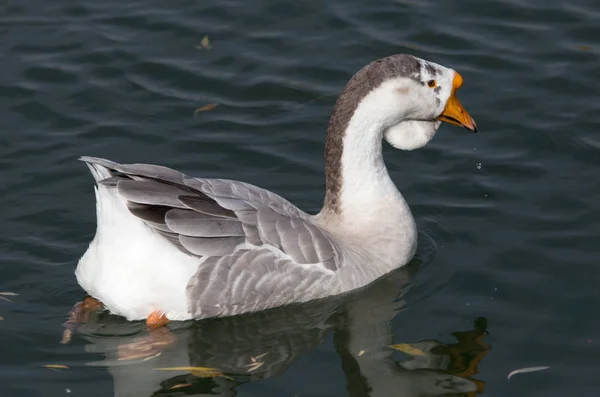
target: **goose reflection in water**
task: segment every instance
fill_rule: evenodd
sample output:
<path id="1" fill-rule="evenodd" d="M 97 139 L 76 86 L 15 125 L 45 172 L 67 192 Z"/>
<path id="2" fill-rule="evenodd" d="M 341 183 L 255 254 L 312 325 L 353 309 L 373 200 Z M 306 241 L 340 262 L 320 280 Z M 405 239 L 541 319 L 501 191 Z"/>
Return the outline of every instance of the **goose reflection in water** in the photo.
<path id="1" fill-rule="evenodd" d="M 396 396 L 401 397 L 474 396 L 483 392 L 485 382 L 470 378 L 477 373 L 477 365 L 491 348 L 484 341 L 487 325 L 485 319 L 476 319 L 474 329 L 455 333 L 457 344 L 447 344 L 428 339 L 402 346 L 410 346 L 409 355 L 390 348 L 394 342 L 390 322 L 405 306 L 402 297 L 407 289 L 410 276 L 420 265 L 415 259 L 410 265 L 393 273 L 359 292 L 341 298 L 334 298 L 297 306 L 285 307 L 251 315 L 207 320 L 195 323 L 171 324 L 169 328 L 147 332 L 143 323 L 131 323 L 105 313 L 94 313 L 78 329 L 76 335 L 89 341 L 85 351 L 104 354 L 105 360 L 89 363 L 106 367 L 114 380 L 114 395 L 118 397 L 205 395 L 232 396 L 238 394 L 241 384 L 256 382 L 281 375 L 302 355 L 318 346 L 331 331 L 345 377 L 348 396 Z M 178 368 L 182 369 L 165 372 L 156 368 Z M 188 367 L 204 367 L 195 370 Z"/>

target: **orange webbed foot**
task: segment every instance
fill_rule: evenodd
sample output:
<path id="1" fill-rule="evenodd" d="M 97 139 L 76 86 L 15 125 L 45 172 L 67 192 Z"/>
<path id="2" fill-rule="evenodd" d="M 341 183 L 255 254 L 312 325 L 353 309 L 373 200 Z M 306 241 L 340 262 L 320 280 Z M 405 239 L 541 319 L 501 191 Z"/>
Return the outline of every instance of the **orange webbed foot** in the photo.
<path id="1" fill-rule="evenodd" d="M 63 344 L 69 343 L 74 330 L 77 324 L 84 323 L 88 321 L 90 313 L 94 312 L 98 310 L 104 309 L 104 305 L 98 300 L 88 295 L 83 301 L 76 303 L 70 311 L 68 320 L 64 324 L 65 328 L 61 342 Z"/>
<path id="2" fill-rule="evenodd" d="M 170 321 L 162 311 L 156 310 L 149 314 L 147 318 L 146 323 L 147 328 L 153 329 L 155 328 L 159 328 L 169 323 Z"/>
<path id="3" fill-rule="evenodd" d="M 81 303 L 81 305 L 82 309 L 91 312 L 98 310 L 104 309 L 104 304 L 98 300 L 90 296 L 87 296 Z"/>

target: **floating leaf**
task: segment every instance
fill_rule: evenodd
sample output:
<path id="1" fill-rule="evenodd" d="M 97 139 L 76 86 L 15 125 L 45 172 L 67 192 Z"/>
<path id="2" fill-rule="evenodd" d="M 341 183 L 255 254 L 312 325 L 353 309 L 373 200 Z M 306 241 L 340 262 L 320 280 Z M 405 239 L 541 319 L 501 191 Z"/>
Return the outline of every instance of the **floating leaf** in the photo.
<path id="1" fill-rule="evenodd" d="M 63 332 L 63 336 L 60 343 L 63 344 L 67 344 L 71 341 L 72 335 L 72 331 L 69 329 L 65 329 Z"/>
<path id="2" fill-rule="evenodd" d="M 209 39 L 207 35 L 205 35 L 201 41 L 201 44 L 202 48 L 206 49 L 210 49 L 211 47 L 211 45 Z"/>
<path id="3" fill-rule="evenodd" d="M 47 364 L 42 366 L 46 368 L 57 369 L 68 369 L 69 367 L 65 365 L 57 364 Z"/>
<path id="4" fill-rule="evenodd" d="M 217 369 L 208 367 L 206 367 L 182 366 L 184 367 L 175 367 L 155 368 L 155 370 L 168 371 L 188 371 L 194 376 L 203 378 L 210 377 L 208 378 L 223 376 L 225 375 Z"/>
<path id="5" fill-rule="evenodd" d="M 9 292 L 0 292 L 0 295 L 11 296 L 18 296 L 18 294 L 17 293 Z"/>
<path id="6" fill-rule="evenodd" d="M 389 345 L 388 347 L 393 349 L 398 350 L 410 355 L 414 356 L 418 355 L 419 356 L 424 356 L 425 354 L 424 352 L 417 348 L 416 348 L 409 344 L 395 344 L 393 345 Z"/>
<path id="7" fill-rule="evenodd" d="M 210 104 L 208 104 L 196 109 L 194 113 L 195 114 L 199 113 L 200 112 L 208 111 L 212 110 L 218 106 L 218 104 L 212 103 Z"/>
<path id="8" fill-rule="evenodd" d="M 511 377 L 516 374 L 523 373 L 535 372 L 547 369 L 551 367 L 545 366 L 540 366 L 536 367 L 530 367 L 518 369 L 511 371 L 508 375 L 507 379 L 510 380 Z"/>
<path id="9" fill-rule="evenodd" d="M 363 355 L 365 352 L 365 350 L 360 350 L 358 354 L 359 357 Z"/>
<path id="10" fill-rule="evenodd" d="M 184 383 L 186 384 L 181 384 L 175 385 L 168 389 L 171 390 L 185 387 L 194 386 L 190 383 Z"/>
<path id="11" fill-rule="evenodd" d="M 209 40 L 208 35 L 205 35 L 202 39 L 200 43 L 200 46 L 197 46 L 198 49 L 211 49 L 212 47 Z"/>

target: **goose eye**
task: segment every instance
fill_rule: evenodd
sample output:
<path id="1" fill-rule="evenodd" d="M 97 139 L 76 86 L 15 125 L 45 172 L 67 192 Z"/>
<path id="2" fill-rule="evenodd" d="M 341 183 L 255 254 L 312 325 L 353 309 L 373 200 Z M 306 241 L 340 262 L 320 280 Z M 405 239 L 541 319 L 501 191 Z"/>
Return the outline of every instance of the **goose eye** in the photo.
<path id="1" fill-rule="evenodd" d="M 431 88 L 437 87 L 435 86 L 437 85 L 435 80 L 429 80 L 427 83 L 427 85 Z"/>

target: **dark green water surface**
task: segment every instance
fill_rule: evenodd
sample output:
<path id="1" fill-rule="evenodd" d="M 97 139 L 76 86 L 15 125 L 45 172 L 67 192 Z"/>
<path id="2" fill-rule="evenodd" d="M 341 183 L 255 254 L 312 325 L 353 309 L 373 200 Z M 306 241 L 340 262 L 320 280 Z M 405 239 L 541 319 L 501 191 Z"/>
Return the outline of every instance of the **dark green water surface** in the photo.
<path id="1" fill-rule="evenodd" d="M 0 292 L 14 292 L 0 300 L 0 397 L 237 395 L 274 397 L 317 396 L 597 396 L 600 392 L 600 244 L 600 3 L 591 0 L 323 1 L 90 1 L 8 0 L 0 3 Z M 384 148 L 389 171 L 413 210 L 420 232 L 418 255 L 410 265 L 351 297 L 242 317 L 172 325 L 170 335 L 149 334 L 144 327 L 103 313 L 93 315 L 68 344 L 60 344 L 67 313 L 84 296 L 74 277 L 75 266 L 95 233 L 95 206 L 92 177 L 78 155 L 102 156 L 121 162 L 148 162 L 167 165 L 192 175 L 243 180 L 275 191 L 309 212 L 318 212 L 324 196 L 323 155 L 325 125 L 337 94 L 353 73 L 369 61 L 398 52 L 408 52 L 458 70 L 466 80 L 458 96 L 479 125 L 479 135 L 445 124 L 426 148 L 408 153 Z M 188 370 L 160 371 L 156 367 L 199 366 L 216 368 L 226 376 L 202 377 Z M 167 346 L 137 358 L 117 359 L 134 346 L 154 348 L 166 337 Z M 547 365 L 547 370 L 506 377 L 513 369 Z M 413 356 L 386 346 L 398 343 L 413 344 Z M 194 115 L 194 109 L 213 102 L 217 108 Z M 46 364 L 66 365 L 69 369 L 45 369 Z M 203 36 L 208 36 L 210 48 L 202 48 Z"/>

